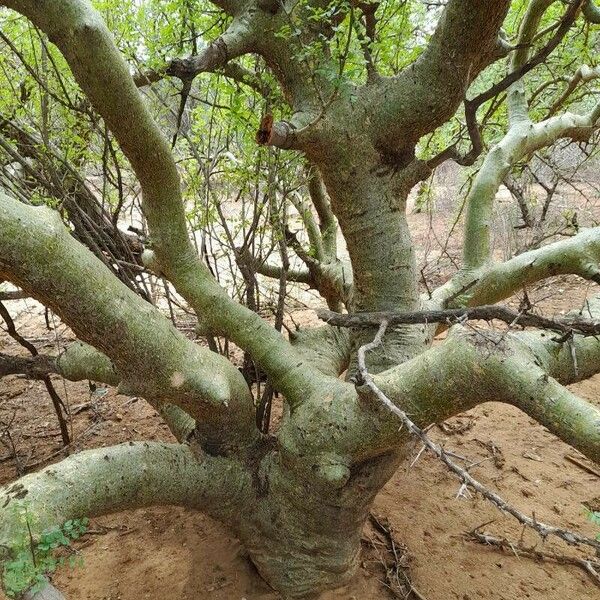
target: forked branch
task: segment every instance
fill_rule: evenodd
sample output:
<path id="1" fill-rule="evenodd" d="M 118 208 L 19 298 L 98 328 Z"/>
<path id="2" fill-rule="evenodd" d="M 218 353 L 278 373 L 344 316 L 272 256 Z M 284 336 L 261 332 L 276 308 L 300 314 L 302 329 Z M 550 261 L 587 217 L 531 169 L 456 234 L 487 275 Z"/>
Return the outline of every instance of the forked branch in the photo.
<path id="1" fill-rule="evenodd" d="M 0 277 L 11 280 L 62 317 L 80 339 L 95 347 L 99 352 L 88 351 L 82 346 L 70 364 L 75 372 L 80 365 L 83 376 L 96 369 L 101 378 L 119 381 L 123 392 L 143 396 L 159 410 L 164 404 L 176 404 L 197 419 L 207 436 L 227 445 L 248 442 L 257 435 L 254 425 L 252 400 L 244 378 L 227 359 L 195 344 L 175 329 L 159 310 L 143 300 L 116 278 L 96 257 L 69 234 L 57 213 L 47 208 L 27 206 L 0 193 Z M 64 358 L 63 367 L 67 370 L 68 360 Z"/>
<path id="2" fill-rule="evenodd" d="M 146 265 L 165 277 L 214 331 L 225 334 L 239 346 L 250 353 L 270 377 L 277 389 L 291 396 L 294 390 L 285 388 L 292 381 L 291 372 L 302 381 L 307 390 L 319 388 L 318 377 L 301 359 L 283 337 L 258 315 L 230 298 L 226 291 L 217 284 L 206 265 L 202 262 L 189 238 L 179 176 L 171 148 L 141 97 L 128 68 L 101 16 L 87 0 L 0 0 L 0 4 L 18 10 L 51 38 L 63 54 L 79 84 L 95 108 L 105 120 L 130 162 L 141 185 L 144 211 L 153 244 L 153 251 L 146 254 Z"/>

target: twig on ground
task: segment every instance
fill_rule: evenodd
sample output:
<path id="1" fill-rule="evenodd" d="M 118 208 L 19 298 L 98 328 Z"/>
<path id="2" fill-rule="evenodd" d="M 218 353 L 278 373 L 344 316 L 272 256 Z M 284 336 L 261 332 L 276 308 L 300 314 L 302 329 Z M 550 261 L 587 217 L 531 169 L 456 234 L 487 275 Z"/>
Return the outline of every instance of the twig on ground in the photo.
<path id="1" fill-rule="evenodd" d="M 408 575 L 407 556 L 407 548 L 395 539 L 390 525 L 386 520 L 369 513 L 369 522 L 382 541 L 378 545 L 372 538 L 368 540 L 378 555 L 379 561 L 385 573 L 385 584 L 393 596 L 402 600 L 426 600 L 424 596 L 414 587 Z M 387 552 L 382 556 L 379 546 L 384 545 Z"/>
<path id="2" fill-rule="evenodd" d="M 577 566 L 585 571 L 597 585 L 600 585 L 600 562 L 596 559 L 568 556 L 558 553 L 550 551 L 536 549 L 536 547 L 525 547 L 522 542 L 512 542 L 505 538 L 499 538 L 476 529 L 466 534 L 466 537 L 479 543 L 495 547 L 513 554 L 517 557 L 524 556 L 539 560 L 551 560 L 563 564 L 569 564 Z"/>
<path id="3" fill-rule="evenodd" d="M 565 459 L 591 474 L 595 475 L 595 476 L 600 478 L 600 471 L 592 466 L 586 463 L 582 460 L 574 456 L 566 454 Z"/>

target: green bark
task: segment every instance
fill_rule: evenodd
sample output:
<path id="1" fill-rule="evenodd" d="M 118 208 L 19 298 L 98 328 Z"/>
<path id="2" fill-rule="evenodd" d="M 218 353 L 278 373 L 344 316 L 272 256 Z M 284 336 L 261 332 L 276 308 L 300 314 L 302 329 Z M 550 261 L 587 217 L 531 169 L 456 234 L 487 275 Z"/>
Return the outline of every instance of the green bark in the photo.
<path id="1" fill-rule="evenodd" d="M 179 505 L 206 511 L 218 518 L 234 521 L 236 509 L 247 495 L 251 484 L 248 475 L 242 471 L 236 463 L 228 459 L 211 457 L 200 458 L 186 446 L 151 442 L 131 442 L 116 446 L 85 451 L 74 455 L 37 473 L 27 475 L 0 490 L 0 551 L 10 551 L 18 540 L 30 535 L 19 515 L 24 510 L 30 517 L 30 525 L 34 538 L 52 526 L 61 525 L 68 520 L 101 515 L 126 509 L 162 504 Z"/>
<path id="2" fill-rule="evenodd" d="M 70 236 L 56 213 L 48 209 L 27 206 L 0 193 L 0 277 L 9 279 L 54 310 L 68 323 L 79 338 L 111 358 L 112 366 L 102 357 L 94 356 L 92 365 L 99 375 L 109 383 L 116 381 L 116 370 L 122 391 L 142 396 L 159 409 L 166 403 L 178 405 L 198 420 L 198 426 L 208 443 L 223 446 L 251 443 L 258 434 L 255 430 L 252 399 L 245 381 L 237 369 L 226 359 L 194 344 L 174 328 L 164 315 L 125 286 L 89 251 Z M 77 349 L 79 360 L 69 365 L 74 369 L 94 353 L 84 346 Z"/>
<path id="3" fill-rule="evenodd" d="M 534 124 L 527 120 L 519 120 L 516 124 L 512 125 L 504 138 L 489 151 L 467 198 L 467 211 L 463 257 L 464 266 L 468 269 L 476 269 L 491 259 L 490 229 L 494 199 L 502 182 L 516 163 L 525 156 L 530 155 L 538 149 L 550 146 L 560 138 L 584 139 L 590 136 L 600 116 L 600 103 L 593 111 L 586 115 L 577 115 L 568 113 Z"/>
<path id="4" fill-rule="evenodd" d="M 241 347 L 247 349 L 268 374 L 277 388 L 291 396 L 301 388 L 305 394 L 318 387 L 318 373 L 312 375 L 283 337 L 255 313 L 230 299 L 227 293 L 216 282 L 197 254 L 189 238 L 176 165 L 168 143 L 143 101 L 125 63 L 101 17 L 86 0 L 7 0 L 1 3 L 20 12 L 46 33 L 62 52 L 80 86 L 111 129 L 132 166 L 142 186 L 144 214 L 149 227 L 153 250 L 152 267 L 170 280 L 176 289 L 213 330 L 226 335 Z M 286 388 L 293 381 L 293 389 Z"/>
<path id="5" fill-rule="evenodd" d="M 86 0 L 7 0 L 0 3 L 23 13 L 60 48 L 85 94 L 113 132 L 140 181 L 153 248 L 145 254 L 151 267 L 171 281 L 211 330 L 225 335 L 253 358 L 288 401 L 277 436 L 262 437 L 255 428 L 251 393 L 239 372 L 227 360 L 187 340 L 156 309 L 135 296 L 69 234 L 52 211 L 23 205 L 0 192 L 0 277 L 12 281 L 56 311 L 86 345 L 75 346 L 55 361 L 58 369 L 72 379 L 92 377 L 148 399 L 162 413 L 185 445 L 133 444 L 82 453 L 0 490 L 0 507 L 29 506 L 42 527 L 75 517 L 158 503 L 179 504 L 203 510 L 227 523 L 245 544 L 261 575 L 287 597 L 307 597 L 346 582 L 356 569 L 362 527 L 374 497 L 395 470 L 406 451 L 409 434 L 370 391 L 339 378 L 362 344 L 374 338 L 374 330 L 362 329 L 347 333 L 328 327 L 298 335 L 289 343 L 254 312 L 232 301 L 211 276 L 189 241 L 177 169 L 169 145 L 150 115 L 107 28 Z M 288 18 L 276 4 L 221 0 L 219 4 L 235 16 L 224 42 L 233 56 L 251 50 L 263 56 L 284 89 L 294 114 L 278 131 L 280 144 L 303 151 L 323 178 L 310 183 L 320 227 L 305 213 L 319 264 L 307 275 L 332 289 L 332 297 L 359 311 L 415 310 L 421 306 L 414 249 L 404 211 L 410 189 L 430 174 L 430 166 L 414 157 L 416 141 L 453 116 L 473 79 L 501 55 L 497 36 L 510 2 L 450 0 L 430 43 L 416 63 L 394 78 L 374 77 L 347 97 L 293 56 L 296 46 L 276 34 Z M 391 329 L 382 348 L 367 358 L 377 386 L 421 427 L 490 400 L 515 404 L 593 460 L 600 460 L 599 411 L 561 386 L 600 369 L 600 342 L 575 338 L 577 366 L 565 346 L 534 336 L 479 336 L 455 326 L 445 342 L 431 348 L 432 327 L 401 326 Z M 586 115 L 566 114 L 532 125 L 523 111 L 522 87 L 513 87 L 513 120 L 506 137 L 489 152 L 469 197 L 463 270 L 450 282 L 435 292 L 431 304 L 494 302 L 509 295 L 528 282 L 559 273 L 574 273 L 600 280 L 600 233 L 596 229 L 499 264 L 492 262 L 489 226 L 494 197 L 507 170 L 522 157 L 565 136 L 585 137 L 596 125 L 598 110 Z M 335 220 L 346 238 L 353 277 L 347 281 L 335 258 Z M 10 509 L 0 512 L 0 541 L 10 548 L 19 533 Z M 537 26 L 535 14 L 522 29 L 521 38 L 530 40 Z M 332 100 L 324 111 L 314 83 Z M 307 41 L 320 39 L 322 26 L 306 31 Z M 524 61 L 521 51 L 514 60 L 513 69 Z"/>

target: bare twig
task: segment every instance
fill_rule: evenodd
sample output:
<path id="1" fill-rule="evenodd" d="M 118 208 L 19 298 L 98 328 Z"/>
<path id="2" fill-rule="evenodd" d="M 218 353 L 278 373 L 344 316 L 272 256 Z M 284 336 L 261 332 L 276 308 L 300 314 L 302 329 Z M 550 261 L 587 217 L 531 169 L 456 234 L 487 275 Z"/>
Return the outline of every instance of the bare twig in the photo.
<path id="1" fill-rule="evenodd" d="M 46 375 L 41 378 L 52 401 L 59 424 L 61 432 L 63 443 L 65 447 L 69 445 L 70 441 L 69 433 L 63 413 L 63 409 L 66 411 L 62 400 L 56 391 L 49 375 Z M 5 306 L 0 301 L 0 316 L 4 321 L 6 325 L 8 334 L 18 343 L 23 347 L 27 349 L 34 358 L 39 354 L 36 347 L 20 335 L 17 331 L 14 322 Z"/>
<path id="2" fill-rule="evenodd" d="M 386 321 L 390 325 L 402 324 L 441 323 L 453 324 L 473 320 L 482 320 L 486 321 L 499 320 L 513 326 L 534 327 L 552 330 L 566 334 L 578 334 L 586 336 L 600 335 L 600 321 L 578 316 L 557 317 L 553 319 L 530 313 L 525 310 L 517 311 L 501 305 L 484 305 L 479 307 L 403 312 L 368 312 L 349 314 L 342 314 L 326 310 L 317 310 L 318 317 L 333 326 L 344 327 L 370 327 L 377 326 Z"/>
<path id="3" fill-rule="evenodd" d="M 596 469 L 592 466 L 587 464 L 583 461 L 575 456 L 570 455 L 566 453 L 565 459 L 591 474 L 595 475 L 596 477 L 600 478 L 600 470 Z"/>
<path id="4" fill-rule="evenodd" d="M 396 540 L 391 527 L 387 520 L 369 513 L 369 522 L 383 543 L 386 551 L 384 555 L 379 548 L 382 544 L 377 542 L 369 536 L 369 542 L 377 554 L 385 575 L 384 583 L 394 597 L 403 600 L 415 599 L 420 600 L 426 599 L 414 586 L 409 578 L 407 555 L 407 548 Z"/>
<path id="5" fill-rule="evenodd" d="M 600 561 L 590 558 L 581 558 L 572 556 L 568 556 L 550 551 L 543 550 L 539 550 L 534 547 L 525 547 L 522 542 L 512 542 L 505 538 L 499 538 L 476 529 L 467 534 L 467 538 L 482 544 L 493 546 L 507 552 L 513 554 L 517 557 L 523 556 L 541 561 L 545 560 L 549 560 L 563 564 L 569 564 L 577 566 L 585 571 L 592 579 L 596 584 L 600 586 Z"/>

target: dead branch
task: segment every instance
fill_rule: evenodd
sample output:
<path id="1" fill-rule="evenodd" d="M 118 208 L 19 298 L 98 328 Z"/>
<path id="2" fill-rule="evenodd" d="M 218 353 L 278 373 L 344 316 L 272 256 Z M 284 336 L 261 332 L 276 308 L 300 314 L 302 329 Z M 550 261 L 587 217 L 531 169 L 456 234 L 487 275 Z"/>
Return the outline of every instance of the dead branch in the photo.
<path id="1" fill-rule="evenodd" d="M 20 300 L 29 298 L 30 296 L 29 294 L 23 291 L 19 290 L 13 291 L 0 292 L 0 302 L 16 300 Z"/>
<path id="2" fill-rule="evenodd" d="M 48 374 L 41 376 L 41 378 L 52 401 L 59 424 L 63 443 L 67 447 L 70 443 L 70 437 L 69 432 L 63 411 L 67 412 L 64 404 L 57 392 Z M 36 347 L 20 335 L 17 331 L 13 320 L 5 306 L 0 301 L 0 316 L 5 323 L 9 336 L 22 346 L 28 350 L 32 357 L 37 357 L 39 354 Z"/>
<path id="3" fill-rule="evenodd" d="M 596 584 L 600 586 L 600 562 L 592 558 L 581 558 L 544 550 L 538 550 L 535 546 L 531 547 L 524 546 L 522 542 L 513 542 L 505 538 L 499 538 L 475 529 L 466 535 L 467 539 L 486 545 L 492 546 L 518 557 L 523 556 L 541 561 L 548 560 L 562 564 L 567 564 L 574 565 L 584 570 L 592 579 Z"/>
<path id="4" fill-rule="evenodd" d="M 424 596 L 415 588 L 409 576 L 407 548 L 396 540 L 391 526 L 387 519 L 381 518 L 369 513 L 369 521 L 374 530 L 382 540 L 386 551 L 384 556 L 380 550 L 379 544 L 369 536 L 369 542 L 377 554 L 385 575 L 385 584 L 394 597 L 404 600 L 409 600 L 413 598 L 417 600 L 426 600 Z"/>
<path id="5" fill-rule="evenodd" d="M 53 358 L 48 356 L 38 355 L 34 357 L 24 358 L 26 357 L 11 356 L 0 352 L 0 379 L 8 375 L 19 374 L 31 379 L 43 379 L 52 373 L 56 373 L 57 369 Z"/>
<path id="6" fill-rule="evenodd" d="M 477 307 L 407 312 L 368 312 L 349 314 L 342 314 L 323 309 L 317 311 L 318 317 L 331 325 L 342 327 L 374 327 L 386 322 L 390 325 L 404 324 L 437 323 L 443 323 L 451 325 L 472 320 L 482 320 L 487 321 L 498 320 L 506 323 L 511 326 L 532 327 L 547 329 L 565 334 L 578 334 L 586 336 L 600 335 L 600 321 L 581 317 L 576 315 L 563 317 L 551 318 L 533 314 L 525 310 L 517 311 L 501 305 L 484 305 Z"/>

